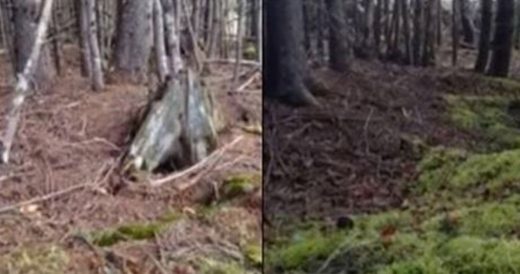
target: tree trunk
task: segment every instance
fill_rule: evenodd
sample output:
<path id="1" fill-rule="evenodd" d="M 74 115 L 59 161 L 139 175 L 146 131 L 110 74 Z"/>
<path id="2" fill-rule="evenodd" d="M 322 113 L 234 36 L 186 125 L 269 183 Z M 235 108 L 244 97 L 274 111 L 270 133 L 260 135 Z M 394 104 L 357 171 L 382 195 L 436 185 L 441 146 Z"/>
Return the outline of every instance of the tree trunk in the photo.
<path id="1" fill-rule="evenodd" d="M 127 0 L 120 8 L 120 16 L 118 24 L 115 57 L 115 66 L 118 71 L 124 74 L 132 77 L 136 77 L 139 82 L 143 81 L 148 70 L 148 64 L 152 43 L 152 14 L 153 0 Z"/>
<path id="2" fill-rule="evenodd" d="M 348 39 L 347 34 L 347 30 L 346 17 L 344 13 L 345 9 L 342 0 L 326 0 L 329 17 L 329 64 L 332 69 L 338 71 L 344 71 L 348 69 L 348 64 L 347 60 L 348 56 L 348 47 L 347 43 Z"/>
<path id="3" fill-rule="evenodd" d="M 382 19 L 382 10 L 383 0 L 377 0 L 374 13 L 373 27 L 374 35 L 374 46 L 375 53 L 379 58 L 381 51 L 381 39 L 382 23 L 381 25 Z"/>
<path id="4" fill-rule="evenodd" d="M 425 29 L 424 33 L 425 33 L 423 48 L 422 65 L 427 66 L 431 64 L 434 59 L 433 47 L 434 39 L 434 33 L 432 30 L 432 12 L 433 0 L 428 0 L 425 9 Z"/>
<path id="5" fill-rule="evenodd" d="M 176 12 L 175 14 L 174 4 L 172 0 L 161 0 L 163 5 L 164 19 L 166 35 L 166 40 L 169 63 L 171 74 L 175 77 L 180 70 L 184 67 L 181 57 L 180 47 L 179 26 L 177 25 Z"/>
<path id="6" fill-rule="evenodd" d="M 489 59 L 490 41 L 491 30 L 492 16 L 492 0 L 481 0 L 481 28 L 479 44 L 479 49 L 475 69 L 477 72 L 484 73 L 487 67 Z"/>
<path id="7" fill-rule="evenodd" d="M 81 70 L 82 76 L 86 77 L 91 79 L 92 68 L 92 64 L 90 60 L 92 60 L 90 47 L 89 44 L 89 37 L 88 39 L 89 30 L 87 14 L 84 8 L 84 0 L 80 1 L 76 1 L 75 4 L 77 15 L 79 30 L 79 37 L 81 53 Z"/>
<path id="8" fill-rule="evenodd" d="M 420 60 L 421 48 L 423 36 L 422 20 L 423 16 L 422 17 L 423 11 L 422 0 L 415 0 L 414 13 L 414 28 L 413 47 L 413 51 L 412 55 L 413 63 L 414 65 L 418 65 L 420 64 Z"/>
<path id="9" fill-rule="evenodd" d="M 452 65 L 456 67 L 458 59 L 459 37 L 459 30 L 459 28 L 458 30 L 460 14 L 459 7 L 460 6 L 456 3 L 461 0 L 452 0 Z"/>
<path id="10" fill-rule="evenodd" d="M 436 37 L 437 45 L 440 46 L 442 45 L 442 14 L 443 10 L 442 5 L 442 0 L 436 0 L 436 5 L 437 5 L 436 9 L 437 13 L 436 20 Z"/>
<path id="11" fill-rule="evenodd" d="M 240 63 L 242 59 L 243 51 L 242 51 L 244 35 L 244 21 L 246 6 L 245 0 L 238 0 L 238 13 L 237 24 L 238 22 L 236 37 L 235 59 L 236 61 L 233 74 L 233 88 L 238 87 L 239 76 L 240 72 Z"/>
<path id="12" fill-rule="evenodd" d="M 409 64 L 411 63 L 412 55 L 410 36 L 409 14 L 408 5 L 408 0 L 400 0 L 402 1 L 401 5 L 402 11 L 403 24 L 403 28 L 405 47 L 405 56 L 404 60 L 405 64 Z"/>
<path id="13" fill-rule="evenodd" d="M 495 22 L 495 33 L 492 48 L 493 46 L 493 51 L 490 65 L 489 74 L 493 76 L 505 77 L 508 75 L 512 52 L 512 48 L 514 25 L 514 0 L 499 0 L 498 3 L 497 12 Z"/>
<path id="14" fill-rule="evenodd" d="M 307 70 L 303 44 L 303 33 L 302 2 L 298 0 L 293 1 L 266 1 L 266 7 L 267 17 L 265 34 L 266 46 L 264 77 L 266 86 L 265 88 L 266 96 L 278 99 L 286 103 L 297 105 L 317 104 L 314 98 L 305 86 L 304 81 L 307 74 Z"/>
<path id="15" fill-rule="evenodd" d="M 469 6 L 468 0 L 459 0 L 460 8 L 461 21 L 463 30 L 463 41 L 469 45 L 469 46 L 473 46 L 475 42 L 475 26 L 474 26 L 472 13 Z"/>
<path id="16" fill-rule="evenodd" d="M 88 33 L 84 35 L 87 41 L 87 45 L 89 50 L 90 63 L 90 67 L 92 71 L 89 74 L 91 78 L 91 83 L 94 90 L 98 91 L 104 89 L 104 83 L 100 50 L 99 49 L 99 43 L 97 31 L 96 9 L 95 0 L 82 0 L 83 6 L 82 11 L 88 23 Z"/>
<path id="17" fill-rule="evenodd" d="M 16 74 L 22 73 L 28 62 L 35 43 L 38 26 L 38 22 L 41 8 L 41 1 L 35 0 L 18 0 L 13 2 L 14 4 L 14 40 L 15 62 Z M 50 48 L 48 45 L 42 45 L 42 47 L 37 60 L 33 60 L 38 63 L 34 67 L 35 70 L 30 81 L 37 87 L 45 89 L 50 80 L 56 75 L 55 64 L 52 59 Z"/>
<path id="18" fill-rule="evenodd" d="M 160 0 L 154 0 L 153 7 L 154 39 L 154 45 L 156 61 L 157 70 L 160 82 L 163 83 L 166 79 L 166 78 L 170 73 L 170 68 L 168 65 L 168 60 L 166 52 L 165 38 L 164 27 L 164 15 L 162 5 Z"/>
<path id="19" fill-rule="evenodd" d="M 52 12 L 53 0 L 47 0 L 44 5 L 40 16 L 35 16 L 40 13 L 40 3 L 21 1 L 17 2 L 15 14 L 19 15 L 17 23 L 25 23 L 21 26 L 33 25 L 21 19 L 28 20 L 33 17 L 39 17 L 39 21 L 35 23 L 33 27 L 25 30 L 32 32 L 26 33 L 32 42 L 32 44 L 25 55 L 24 66 L 18 73 L 17 82 L 15 88 L 15 96 L 12 101 L 12 107 L 7 117 L 8 125 L 2 140 L 2 144 L 0 151 L 2 155 L 2 162 L 7 163 L 9 162 L 11 148 L 13 143 L 21 113 L 23 103 L 28 94 L 31 89 L 30 80 L 34 79 L 35 73 L 42 73 L 41 62 L 41 57 L 44 41 L 47 34 L 48 27 Z"/>

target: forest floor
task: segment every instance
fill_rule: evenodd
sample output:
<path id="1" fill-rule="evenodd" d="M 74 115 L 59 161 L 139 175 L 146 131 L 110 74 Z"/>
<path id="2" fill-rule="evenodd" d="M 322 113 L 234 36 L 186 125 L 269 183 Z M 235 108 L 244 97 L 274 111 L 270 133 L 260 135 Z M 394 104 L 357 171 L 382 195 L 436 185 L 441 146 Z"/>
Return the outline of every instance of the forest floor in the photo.
<path id="1" fill-rule="evenodd" d="M 499 79 L 476 74 L 465 68 L 418 68 L 373 62 L 353 61 L 350 72 L 344 74 L 323 70 L 316 71 L 316 75 L 326 88 L 316 97 L 323 107 L 289 108 L 275 103 L 266 105 L 264 120 L 265 140 L 264 164 L 266 171 L 264 182 L 266 224 L 264 228 L 267 273 L 516 273 L 520 267 L 520 194 L 520 103 L 520 81 L 512 79 Z"/>
<path id="2" fill-rule="evenodd" d="M 234 66 L 223 64 L 210 64 L 211 73 L 204 77 L 205 84 L 216 96 L 227 122 L 219 142 L 219 148 L 241 137 L 240 141 L 222 153 L 214 163 L 204 167 L 198 172 L 184 176 L 173 182 L 157 187 L 150 186 L 147 182 L 167 175 L 159 174 L 133 182 L 119 173 L 118 159 L 128 149 L 131 133 L 136 127 L 136 121 L 149 95 L 147 86 L 118 83 L 109 77 L 107 88 L 101 92 L 91 92 L 87 79 L 80 77 L 77 53 L 70 49 L 66 56 L 65 70 L 48 91 L 37 91 L 26 100 L 10 164 L 0 167 L 0 273 L 240 273 L 260 273 L 262 261 L 261 208 L 261 75 L 257 72 L 257 79 L 241 93 L 227 93 Z M 7 60 L 0 60 L 0 124 L 6 125 L 6 114 L 10 106 L 10 87 L 13 83 Z M 251 75 L 251 68 L 245 67 L 242 82 Z M 181 192 L 177 186 L 186 183 L 194 185 Z"/>

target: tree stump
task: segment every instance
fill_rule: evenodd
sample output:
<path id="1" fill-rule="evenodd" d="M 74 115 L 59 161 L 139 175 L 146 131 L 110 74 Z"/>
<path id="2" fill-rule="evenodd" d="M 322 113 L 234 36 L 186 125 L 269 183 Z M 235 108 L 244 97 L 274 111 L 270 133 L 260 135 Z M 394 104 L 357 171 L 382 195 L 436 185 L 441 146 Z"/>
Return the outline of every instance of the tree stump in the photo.
<path id="1" fill-rule="evenodd" d="M 167 79 L 166 83 L 157 89 L 157 99 L 151 103 L 144 119 L 131 145 L 128 157 L 135 169 L 151 172 L 163 164 L 170 163 L 176 170 L 193 165 L 208 155 L 216 148 L 217 140 L 217 132 L 220 125 L 219 115 L 212 94 L 204 89 L 198 76 L 189 69 L 185 72 L 181 72 L 178 77 Z"/>

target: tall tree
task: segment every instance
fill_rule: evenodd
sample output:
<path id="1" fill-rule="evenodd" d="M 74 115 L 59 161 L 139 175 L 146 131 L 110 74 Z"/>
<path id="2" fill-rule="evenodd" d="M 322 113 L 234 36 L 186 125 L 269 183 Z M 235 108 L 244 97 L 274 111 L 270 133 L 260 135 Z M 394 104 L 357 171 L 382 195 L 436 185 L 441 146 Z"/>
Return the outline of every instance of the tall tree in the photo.
<path id="1" fill-rule="evenodd" d="M 81 13 L 84 14 L 80 16 L 88 23 L 88 27 L 82 30 L 82 37 L 86 41 L 84 54 L 88 56 L 83 58 L 90 64 L 87 67 L 91 70 L 88 73 L 90 78 L 93 89 L 98 91 L 104 88 L 104 83 L 102 67 L 101 60 L 101 55 L 99 47 L 97 27 L 96 12 L 95 0 L 81 0 L 82 6 Z M 85 34 L 83 31 L 87 31 Z"/>
<path id="2" fill-rule="evenodd" d="M 17 74 L 22 73 L 28 62 L 35 44 L 42 2 L 38 0 L 19 0 L 13 1 L 14 39 L 15 66 Z M 55 64 L 52 59 L 50 48 L 47 44 L 43 44 L 38 57 L 36 66 L 31 65 L 35 70 L 32 76 L 31 82 L 39 87 L 44 87 L 56 74 Z"/>
<path id="3" fill-rule="evenodd" d="M 512 52 L 512 48 L 514 25 L 514 0 L 498 0 L 497 12 L 495 22 L 495 32 L 492 46 L 493 50 L 490 66 L 488 73 L 494 76 L 506 77 L 508 75 Z"/>
<path id="4" fill-rule="evenodd" d="M 116 69 L 125 74 L 136 76 L 141 79 L 146 75 L 148 68 L 148 63 L 151 50 L 153 34 L 152 14 L 153 0 L 127 0 L 120 6 L 120 13 L 117 32 L 115 58 L 115 63 Z"/>
<path id="5" fill-rule="evenodd" d="M 468 0 L 459 0 L 459 6 L 460 4 L 459 10 L 461 18 L 462 27 L 463 33 L 463 41 L 469 45 L 469 46 L 473 46 L 475 42 L 475 27 L 473 21 L 473 16 L 472 11 L 469 5 L 470 4 Z"/>
<path id="6" fill-rule="evenodd" d="M 317 102 L 305 85 L 305 79 L 307 75 L 307 70 L 306 61 L 303 44 L 304 37 L 303 16 L 302 18 L 303 9 L 301 0 L 281 1 L 276 1 L 272 0 L 265 3 L 267 16 L 270 20 L 266 20 L 266 31 L 264 32 L 266 53 L 264 60 L 264 67 L 265 91 L 267 96 L 278 99 L 286 103 L 296 105 L 301 105 L 316 104 Z"/>
<path id="7" fill-rule="evenodd" d="M 456 66 L 458 59 L 459 36 L 459 30 L 458 28 L 460 20 L 460 7 L 457 2 L 461 0 L 452 0 L 452 66 Z"/>
<path id="8" fill-rule="evenodd" d="M 420 61 L 419 62 L 420 57 L 423 34 L 422 22 L 423 22 L 422 18 L 423 10 L 422 4 L 422 0 L 415 0 L 414 5 L 414 16 L 413 23 L 414 27 L 413 44 L 412 57 L 414 66 L 415 65 L 419 65 Z"/>
<path id="9" fill-rule="evenodd" d="M 492 0 L 481 0 L 481 28 L 479 42 L 479 46 L 477 60 L 475 65 L 475 69 L 477 72 L 484 73 L 487 67 L 489 59 L 490 41 L 491 30 L 492 16 Z"/>
<path id="10" fill-rule="evenodd" d="M 326 0 L 325 3 L 326 3 L 329 16 L 329 59 L 330 67 L 335 70 L 340 71 L 348 69 L 348 63 L 347 61 L 349 52 L 348 49 L 347 25 L 346 23 L 345 8 L 342 0 Z M 365 36 L 363 39 L 364 43 L 368 43 L 368 30 L 365 30 Z M 365 27 L 370 27 L 367 24 Z"/>

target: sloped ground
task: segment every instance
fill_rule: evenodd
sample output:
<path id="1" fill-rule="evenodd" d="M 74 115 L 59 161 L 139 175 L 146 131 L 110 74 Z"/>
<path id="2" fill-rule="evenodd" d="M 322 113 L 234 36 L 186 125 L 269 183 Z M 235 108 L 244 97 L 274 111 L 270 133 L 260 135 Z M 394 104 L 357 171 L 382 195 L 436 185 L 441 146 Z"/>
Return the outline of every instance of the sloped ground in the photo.
<path id="1" fill-rule="evenodd" d="M 26 102 L 13 152 L 12 163 L 0 167 L 0 273 L 256 273 L 260 272 L 261 229 L 260 204 L 261 164 L 260 160 L 261 138 L 258 126 L 261 122 L 261 83 L 259 77 L 241 94 L 227 94 L 232 65 L 211 65 L 211 72 L 205 79 L 206 85 L 216 96 L 222 107 L 228 125 L 222 133 L 219 148 L 242 136 L 239 142 L 223 152 L 218 160 L 194 173 L 158 187 L 150 187 L 147 182 L 167 175 L 157 174 L 151 177 L 141 176 L 135 182 L 119 173 L 118 160 L 128 147 L 132 130 L 137 126 L 135 122 L 147 99 L 148 87 L 109 81 L 106 90 L 98 93 L 89 90 L 87 81 L 79 76 L 76 51 L 70 50 L 67 54 L 67 69 L 49 91 L 37 91 Z M 0 89 L 0 123 L 5 126 L 5 115 L 10 105 L 8 62 L 3 62 Z M 187 183 L 194 185 L 185 191 L 179 191 L 175 185 Z M 252 106 L 246 109 L 243 104 Z"/>
<path id="2" fill-rule="evenodd" d="M 519 161 L 520 135 L 516 105 L 520 91 L 520 82 L 513 80 L 499 80 L 451 69 L 413 68 L 356 61 L 350 73 L 341 75 L 327 71 L 318 72 L 319 78 L 328 88 L 318 98 L 324 108 L 291 109 L 278 105 L 268 105 L 265 117 L 266 136 L 264 158 L 266 171 L 264 187 L 267 223 L 265 227 L 267 273 L 516 273 L 520 267 L 518 231 L 520 224 L 517 214 L 520 208 L 517 192 L 520 185 Z"/>

